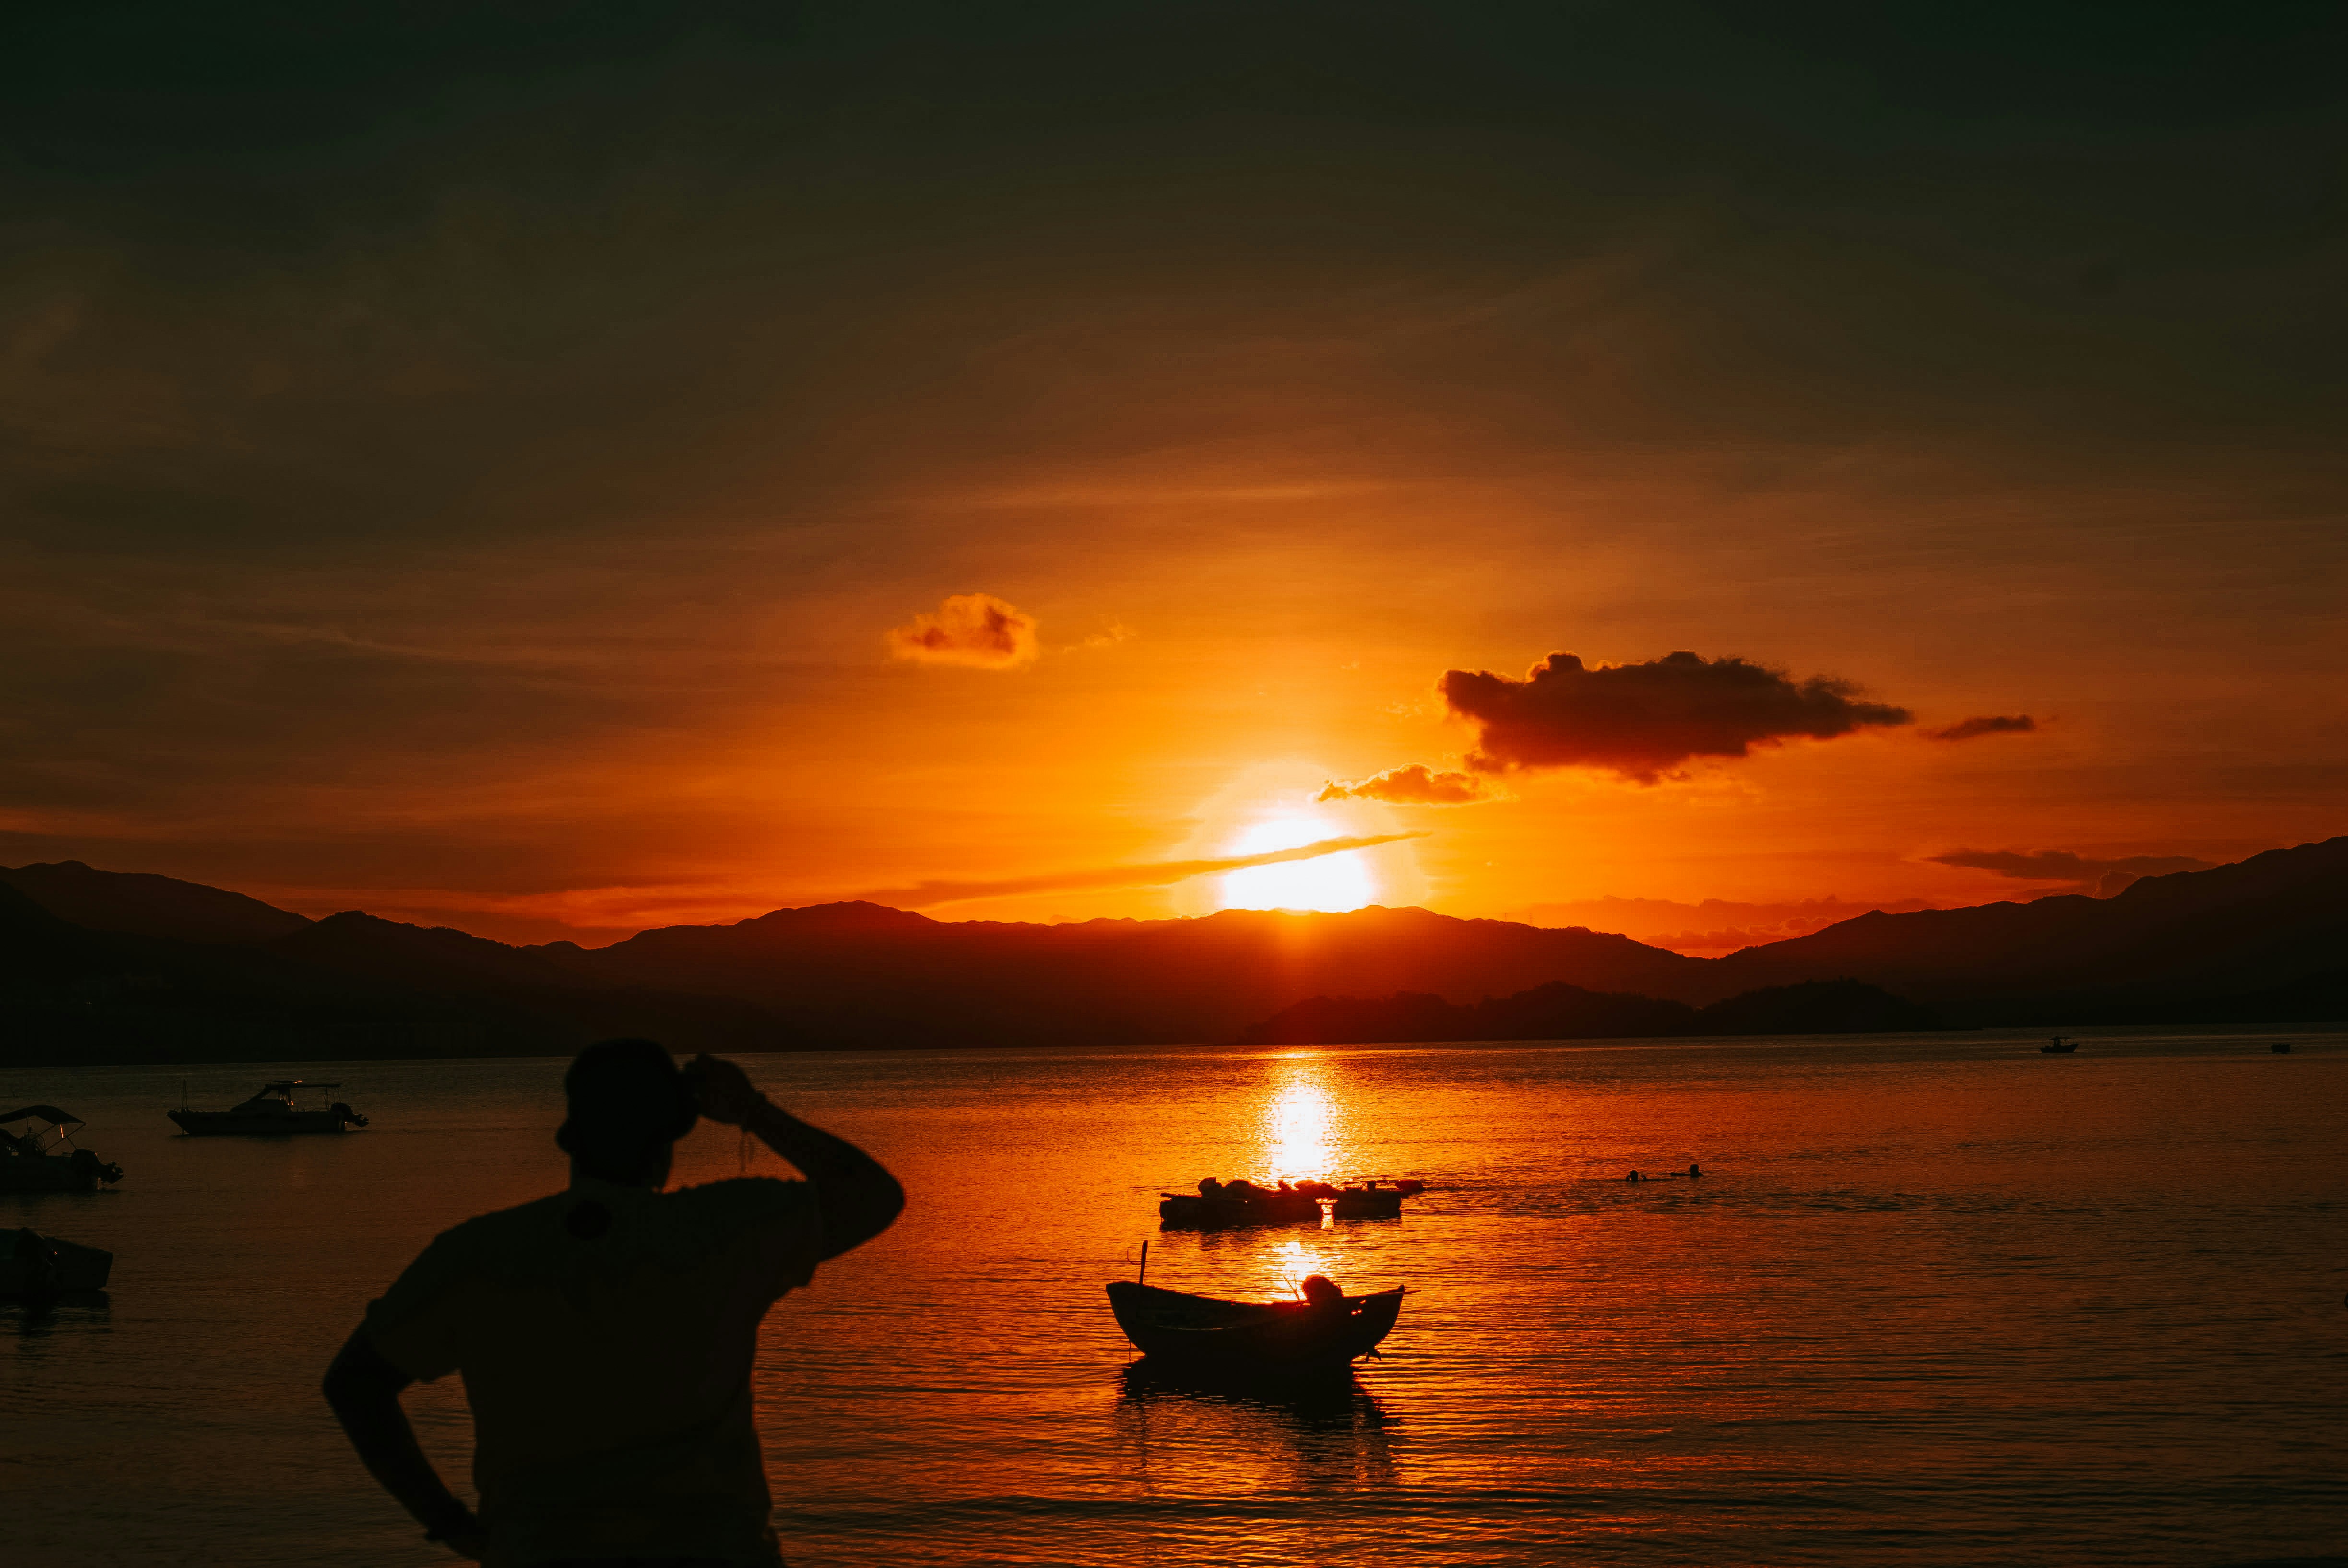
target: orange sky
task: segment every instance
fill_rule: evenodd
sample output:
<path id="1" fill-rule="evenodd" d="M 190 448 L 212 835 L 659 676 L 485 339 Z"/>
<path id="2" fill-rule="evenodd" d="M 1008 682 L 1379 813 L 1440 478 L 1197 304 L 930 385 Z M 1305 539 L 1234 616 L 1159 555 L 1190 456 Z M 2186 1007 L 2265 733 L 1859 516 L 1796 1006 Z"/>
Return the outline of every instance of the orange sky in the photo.
<path id="1" fill-rule="evenodd" d="M 1323 58 L 1322 77 L 1229 75 L 1220 48 L 1042 20 L 1019 39 L 962 37 L 990 69 L 946 69 L 918 37 L 843 16 L 799 37 L 582 41 L 595 68 L 444 83 L 430 50 L 200 144 L 48 105 L 72 155 L 19 169 L 0 327 L 9 529 L 0 540 L 0 862 L 71 857 L 228 885 L 314 914 L 352 906 L 510 938 L 584 939 L 947 880 L 1069 886 L 927 905 L 940 917 L 1054 919 L 1191 913 L 1288 887 L 1487 916 L 1598 897 L 1978 900 L 2054 888 L 1927 861 L 1957 848 L 2222 858 L 2340 833 L 2348 755 L 2339 420 L 2337 234 L 2299 222 L 2294 170 L 2338 137 L 2336 93 L 2291 78 L 2163 118 L 2168 53 L 2146 44 L 2143 105 L 2031 82 L 1946 73 L 1849 42 L 1701 31 L 1668 62 L 1637 38 L 1419 36 L 1388 18 L 1324 58 L 1308 29 L 1250 33 L 1261 62 Z M 1519 677 L 1551 652 L 1636 664 L 1681 650 L 1847 681 L 1916 722 L 1705 760 L 1652 784 L 1576 765 L 1509 774 L 1468 806 L 1313 802 L 1323 784 L 1413 764 L 1456 771 L 1478 735 L 1436 692 L 1447 670 Z M 974 593 L 1033 620 L 1033 645 L 999 668 L 911 659 L 888 635 Z M 1242 885 L 1110 873 L 1282 846 L 1299 836 L 1420 835 Z M 1563 98 L 1596 48 L 1663 97 Z M 1935 743 L 1922 729 L 2023 712 L 2038 731 Z M 1139 97 L 1079 91 L 1069 64 L 1116 59 Z M 1657 135 L 1653 111 L 1694 79 L 1720 87 Z M 617 118 L 632 134 L 608 145 L 554 134 Z"/>

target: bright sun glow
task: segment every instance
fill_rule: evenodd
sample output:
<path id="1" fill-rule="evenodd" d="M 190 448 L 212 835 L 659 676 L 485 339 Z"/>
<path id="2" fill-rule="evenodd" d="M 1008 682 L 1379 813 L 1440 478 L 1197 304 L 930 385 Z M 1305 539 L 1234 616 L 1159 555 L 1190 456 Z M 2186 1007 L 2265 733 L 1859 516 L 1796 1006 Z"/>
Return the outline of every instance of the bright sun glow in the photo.
<path id="1" fill-rule="evenodd" d="M 1222 905 L 1226 907 L 1296 909 L 1336 912 L 1355 909 L 1372 902 L 1377 892 L 1375 876 L 1363 851 L 1348 851 L 1305 860 L 1279 863 L 1227 873 L 1222 879 Z M 1225 853 L 1241 856 L 1293 847 L 1347 834 L 1344 826 L 1314 816 L 1282 816 L 1259 822 L 1249 827 Z"/>

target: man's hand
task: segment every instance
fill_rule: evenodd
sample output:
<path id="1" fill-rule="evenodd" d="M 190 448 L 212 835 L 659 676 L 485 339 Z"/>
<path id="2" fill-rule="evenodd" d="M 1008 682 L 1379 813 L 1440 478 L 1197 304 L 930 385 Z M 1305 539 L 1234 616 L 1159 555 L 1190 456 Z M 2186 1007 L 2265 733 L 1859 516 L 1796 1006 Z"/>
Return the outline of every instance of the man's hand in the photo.
<path id="1" fill-rule="evenodd" d="M 682 1071 L 695 1095 L 701 1114 L 710 1120 L 726 1125 L 741 1125 L 749 1121 L 767 1102 L 764 1095 L 753 1085 L 743 1070 L 735 1062 L 705 1054 L 696 1055 Z"/>
<path id="2" fill-rule="evenodd" d="M 420 1449 L 399 1399 L 411 1378 L 380 1354 L 363 1326 L 350 1337 L 325 1375 L 324 1396 L 367 1470 L 432 1535 L 460 1557 L 481 1562 L 489 1549 L 488 1534 L 471 1510 L 449 1491 Z"/>
<path id="3" fill-rule="evenodd" d="M 821 1207 L 825 1235 L 823 1258 L 835 1257 L 885 1230 L 901 1210 L 905 1199 L 901 1185 L 882 1166 L 851 1143 L 801 1121 L 767 1101 L 736 1063 L 704 1054 L 695 1056 L 683 1070 L 704 1116 L 717 1123 L 744 1126 L 767 1147 L 798 1168 L 812 1183 Z"/>
<path id="4" fill-rule="evenodd" d="M 448 1530 L 438 1537 L 439 1542 L 458 1557 L 469 1561 L 480 1562 L 485 1559 L 489 1546 L 488 1534 L 477 1519 L 469 1519 L 464 1525 Z"/>

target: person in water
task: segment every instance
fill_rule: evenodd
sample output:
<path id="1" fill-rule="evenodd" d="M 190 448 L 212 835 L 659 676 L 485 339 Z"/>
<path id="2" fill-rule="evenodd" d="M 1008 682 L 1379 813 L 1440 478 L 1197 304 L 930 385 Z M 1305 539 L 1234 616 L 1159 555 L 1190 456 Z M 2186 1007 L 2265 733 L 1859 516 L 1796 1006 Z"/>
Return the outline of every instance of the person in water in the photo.
<path id="1" fill-rule="evenodd" d="M 653 1041 L 619 1039 L 582 1050 L 563 1080 L 570 1112 L 555 1141 L 572 1158 L 568 1191 L 466 1222 L 437 1237 L 368 1310 L 326 1374 L 324 1394 L 368 1471 L 438 1541 L 459 1556 L 502 1568 L 774 1568 L 781 1563 L 748 1385 L 760 1320 L 776 1299 L 809 1281 L 813 1268 L 885 1231 L 904 1204 L 898 1181 L 861 1150 L 771 1105 L 736 1064 L 702 1055 L 682 1070 Z M 461 1373 L 474 1419 L 478 1515 L 452 1494 L 420 1450 L 398 1399 L 408 1383 Z M 748 1177 L 664 1192 L 675 1143 L 701 1117 L 746 1129 L 805 1174 L 805 1182 Z"/>

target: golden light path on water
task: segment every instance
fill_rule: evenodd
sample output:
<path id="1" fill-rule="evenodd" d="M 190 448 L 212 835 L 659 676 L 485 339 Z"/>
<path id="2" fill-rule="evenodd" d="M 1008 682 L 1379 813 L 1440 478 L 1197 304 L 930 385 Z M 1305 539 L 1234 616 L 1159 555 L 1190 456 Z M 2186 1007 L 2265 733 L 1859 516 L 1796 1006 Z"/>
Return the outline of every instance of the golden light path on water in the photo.
<path id="1" fill-rule="evenodd" d="M 1251 1174 L 1251 1179 L 1296 1182 L 1336 1180 L 1336 1153 L 1332 1135 L 1339 1113 L 1325 1082 L 1325 1070 L 1316 1055 L 1303 1053 L 1282 1059 L 1262 1113 L 1266 1142 L 1264 1175 Z"/>
<path id="2" fill-rule="evenodd" d="M 1250 1178 L 1265 1181 L 1344 1181 L 1348 1175 L 1339 1152 L 1338 1128 L 1350 1121 L 1329 1089 L 1326 1061 L 1319 1053 L 1302 1052 L 1277 1058 L 1260 1117 L 1263 1131 L 1262 1173 Z M 1296 1292 L 1308 1276 L 1329 1272 L 1328 1252 L 1318 1231 L 1295 1233 L 1275 1245 L 1267 1262 L 1276 1280 L 1267 1282 L 1277 1292 Z M 1324 1214 L 1321 1229 L 1327 1230 L 1332 1223 Z"/>

